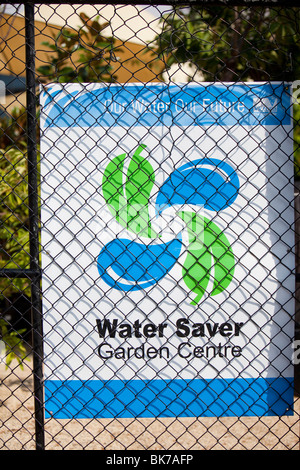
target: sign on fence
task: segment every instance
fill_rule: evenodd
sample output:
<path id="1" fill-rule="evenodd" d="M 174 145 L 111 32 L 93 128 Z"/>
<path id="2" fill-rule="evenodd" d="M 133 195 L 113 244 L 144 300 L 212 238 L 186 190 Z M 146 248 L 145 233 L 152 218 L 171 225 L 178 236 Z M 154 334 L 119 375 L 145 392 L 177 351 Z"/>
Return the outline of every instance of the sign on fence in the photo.
<path id="1" fill-rule="evenodd" d="M 294 257 L 293 252 L 293 151 L 290 88 L 281 83 L 215 84 L 190 84 L 181 85 L 157 84 L 106 85 L 102 84 L 59 84 L 45 87 L 41 94 L 42 117 L 41 155 L 43 306 L 44 312 L 46 417 L 69 418 L 277 415 L 292 414 L 293 393 L 291 361 L 293 330 Z"/>

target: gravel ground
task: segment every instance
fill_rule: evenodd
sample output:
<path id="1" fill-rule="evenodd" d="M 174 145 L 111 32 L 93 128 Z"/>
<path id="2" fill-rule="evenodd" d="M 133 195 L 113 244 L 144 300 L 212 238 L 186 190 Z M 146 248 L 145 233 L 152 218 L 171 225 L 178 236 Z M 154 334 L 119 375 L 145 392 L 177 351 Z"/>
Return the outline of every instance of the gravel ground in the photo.
<path id="1" fill-rule="evenodd" d="M 300 422 L 300 398 L 295 397 L 295 412 L 293 417 L 275 417 L 257 418 L 253 417 L 237 418 L 200 418 L 122 419 L 64 420 L 48 419 L 45 423 L 46 450 L 122 450 L 126 449 L 131 450 L 232 450 L 299 450 Z M 26 362 L 23 372 L 15 363 L 6 371 L 4 364 L 0 364 L 0 450 L 35 450 L 34 404 L 32 391 L 33 385 L 31 366 L 32 362 Z"/>

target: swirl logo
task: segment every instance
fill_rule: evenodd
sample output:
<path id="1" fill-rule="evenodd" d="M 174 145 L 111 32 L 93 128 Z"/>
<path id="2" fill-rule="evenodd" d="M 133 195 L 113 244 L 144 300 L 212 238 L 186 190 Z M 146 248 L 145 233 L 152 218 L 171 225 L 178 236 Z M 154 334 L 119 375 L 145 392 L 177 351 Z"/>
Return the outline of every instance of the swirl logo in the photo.
<path id="1" fill-rule="evenodd" d="M 234 275 L 235 259 L 232 248 L 224 232 L 211 220 L 191 210 L 185 210 L 185 206 L 200 206 L 210 211 L 221 211 L 231 205 L 237 197 L 239 189 L 239 179 L 233 168 L 222 160 L 203 158 L 190 162 L 173 171 L 160 188 L 155 201 L 155 215 L 158 219 L 168 207 L 184 207 L 176 213 L 181 222 L 181 231 L 170 240 L 162 242 L 161 235 L 155 231 L 155 225 L 150 215 L 149 205 L 150 195 L 155 182 L 155 173 L 150 162 L 140 155 L 146 146 L 141 144 L 134 153 L 128 165 L 124 166 L 128 154 L 122 154 L 114 158 L 106 167 L 102 182 L 102 191 L 107 205 L 115 220 L 128 231 L 143 238 L 144 242 L 137 242 L 128 238 L 116 238 L 105 245 L 98 256 L 97 264 L 100 276 L 111 287 L 124 291 L 145 289 L 159 282 L 174 267 L 182 253 L 183 242 L 182 235 L 185 229 L 189 239 L 185 260 L 182 267 L 182 277 L 187 288 L 195 294 L 192 304 L 197 305 L 207 290 L 212 277 L 213 281 L 209 294 L 213 296 L 223 292 L 230 284 Z"/>

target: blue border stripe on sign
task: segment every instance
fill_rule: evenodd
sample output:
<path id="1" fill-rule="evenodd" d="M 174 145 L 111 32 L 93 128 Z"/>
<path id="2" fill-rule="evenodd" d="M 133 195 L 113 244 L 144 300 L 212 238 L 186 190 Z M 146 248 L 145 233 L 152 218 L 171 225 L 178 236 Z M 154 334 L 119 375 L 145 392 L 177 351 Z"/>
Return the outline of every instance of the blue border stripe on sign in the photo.
<path id="1" fill-rule="evenodd" d="M 162 380 L 153 380 L 149 381 L 133 380 L 126 381 L 116 380 L 105 381 L 93 380 L 82 381 L 76 380 L 61 381 L 57 380 L 45 380 L 45 400 L 46 418 L 52 417 L 60 419 L 83 418 L 122 418 L 145 417 L 196 417 L 247 416 L 274 416 L 293 415 L 293 378 L 280 378 L 224 379 Z"/>
<path id="2" fill-rule="evenodd" d="M 290 87 L 282 83 L 255 84 L 249 83 L 232 85 L 220 84 L 201 84 L 169 85 L 163 84 L 141 85 L 137 84 L 128 87 L 103 85 L 96 84 L 68 92 L 68 86 L 59 92 L 55 86 L 42 93 L 43 112 L 46 116 L 42 127 L 57 127 L 61 128 L 74 127 L 87 128 L 97 126 L 108 128 L 118 125 L 127 128 L 134 126 L 168 126 L 175 125 L 180 127 L 218 125 L 228 126 L 241 125 L 290 125 L 292 108 Z M 54 105 L 49 99 L 49 95 L 55 97 Z"/>

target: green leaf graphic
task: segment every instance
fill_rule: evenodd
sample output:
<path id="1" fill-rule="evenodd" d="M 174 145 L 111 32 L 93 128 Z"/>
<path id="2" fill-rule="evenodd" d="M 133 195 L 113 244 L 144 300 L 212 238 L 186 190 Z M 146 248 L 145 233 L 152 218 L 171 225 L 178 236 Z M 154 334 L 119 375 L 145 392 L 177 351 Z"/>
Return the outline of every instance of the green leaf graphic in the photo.
<path id="1" fill-rule="evenodd" d="M 199 217 L 195 213 L 189 212 L 181 212 L 178 214 L 183 220 L 187 226 L 189 241 L 189 246 L 187 255 L 182 269 L 183 279 L 187 287 L 196 294 L 196 298 L 190 304 L 196 305 L 200 300 L 206 291 L 210 277 L 212 258 L 210 253 L 205 245 L 201 241 L 204 232 L 204 219 Z"/>
<path id="2" fill-rule="evenodd" d="M 128 207 L 128 228 L 141 235 L 151 238 L 157 236 L 152 232 L 148 206 L 150 195 L 155 179 L 154 171 L 150 163 L 144 158 L 140 154 L 147 145 L 140 145 L 134 154 L 130 162 L 127 173 L 125 189 Z"/>
<path id="3" fill-rule="evenodd" d="M 206 291 L 211 274 L 214 273 L 214 281 L 212 290 L 210 295 L 217 295 L 226 289 L 230 283 L 233 277 L 235 260 L 231 246 L 226 236 L 215 223 L 204 217 L 199 216 L 192 212 L 183 211 L 178 214 L 187 225 L 189 240 L 188 254 L 183 266 L 183 278 L 186 285 L 196 294 L 196 298 L 191 302 L 192 306 L 198 304 Z"/>
<path id="4" fill-rule="evenodd" d="M 142 205 L 147 205 L 149 200 L 150 194 L 155 180 L 154 171 L 150 163 L 140 155 L 141 151 L 146 148 L 146 145 L 141 145 L 135 152 L 130 162 L 129 167 L 127 172 L 126 185 L 126 191 L 127 201 L 129 205 L 139 204 Z"/>
<path id="5" fill-rule="evenodd" d="M 126 200 L 124 196 L 123 185 L 123 173 L 124 161 L 126 157 L 125 153 L 114 158 L 107 166 L 105 170 L 102 182 L 102 187 L 103 195 L 110 210 L 112 214 L 119 223 L 122 209 L 126 208 Z"/>
<path id="6" fill-rule="evenodd" d="M 212 296 L 216 295 L 224 291 L 229 285 L 233 277 L 235 264 L 235 260 L 231 245 L 225 235 L 216 224 L 209 220 L 205 219 L 206 226 L 205 231 L 205 245 L 211 250 L 214 260 L 214 282 L 213 289 L 211 293 Z"/>
<path id="7" fill-rule="evenodd" d="M 139 154 L 147 147 L 142 144 L 136 150 L 129 164 L 126 176 L 125 185 L 123 181 L 124 169 L 124 162 L 127 155 L 123 154 L 113 159 L 107 166 L 104 173 L 102 184 L 103 195 L 113 215 L 120 224 L 132 232 L 148 238 L 154 238 L 158 235 L 151 229 L 151 224 L 149 212 L 149 201 L 150 195 L 155 179 L 154 171 L 150 163 Z"/>

